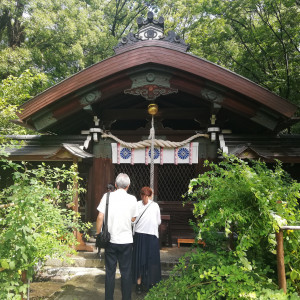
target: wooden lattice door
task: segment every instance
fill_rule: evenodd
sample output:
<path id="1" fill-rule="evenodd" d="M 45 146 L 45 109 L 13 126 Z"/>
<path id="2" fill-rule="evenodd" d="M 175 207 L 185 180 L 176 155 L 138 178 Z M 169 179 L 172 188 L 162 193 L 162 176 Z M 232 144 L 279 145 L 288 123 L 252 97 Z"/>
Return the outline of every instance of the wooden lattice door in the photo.
<path id="1" fill-rule="evenodd" d="M 155 192 L 155 199 L 160 205 L 162 215 L 170 215 L 170 226 L 172 243 L 176 243 L 178 237 L 191 237 L 193 234 L 192 228 L 189 224 L 189 220 L 193 219 L 192 206 L 188 205 L 183 206 L 182 203 L 185 198 L 184 196 L 188 190 L 188 185 L 191 179 L 196 176 L 196 165 L 182 164 L 178 165 L 168 164 L 163 165 L 155 165 L 155 178 L 154 182 Z M 120 172 L 128 174 L 131 180 L 131 184 L 128 192 L 140 199 L 139 190 L 144 186 L 149 186 L 150 182 L 150 165 L 138 164 L 133 165 L 127 164 L 114 164 L 114 172 L 115 178 Z"/>

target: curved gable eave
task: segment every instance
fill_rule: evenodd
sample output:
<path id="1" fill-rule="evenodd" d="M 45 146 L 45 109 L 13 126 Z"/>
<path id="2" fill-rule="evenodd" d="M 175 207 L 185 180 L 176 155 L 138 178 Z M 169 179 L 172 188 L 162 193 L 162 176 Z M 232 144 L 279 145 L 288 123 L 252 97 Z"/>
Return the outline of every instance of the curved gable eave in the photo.
<path id="1" fill-rule="evenodd" d="M 240 94 L 282 115 L 286 118 L 292 117 L 298 108 L 284 99 L 259 86 L 245 78 L 215 64 L 207 61 L 196 56 L 177 51 L 161 46 L 160 41 L 148 41 L 140 44 L 144 45 L 126 51 L 102 61 L 68 78 L 38 95 L 21 106 L 22 111 L 19 116 L 23 123 L 27 119 L 45 109 L 58 102 L 63 98 L 67 98 L 71 95 L 96 83 L 124 72 L 130 74 L 132 69 L 141 67 L 148 64 L 157 65 L 166 68 L 176 70 L 174 73 L 184 72 L 219 86 L 224 87 L 234 93 Z"/>

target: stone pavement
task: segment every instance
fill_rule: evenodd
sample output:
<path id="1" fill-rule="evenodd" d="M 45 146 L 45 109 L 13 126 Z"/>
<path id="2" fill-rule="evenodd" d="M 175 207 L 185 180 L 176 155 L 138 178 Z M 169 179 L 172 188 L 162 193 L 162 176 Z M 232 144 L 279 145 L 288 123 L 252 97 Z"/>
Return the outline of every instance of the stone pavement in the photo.
<path id="1" fill-rule="evenodd" d="M 62 287 L 62 291 L 57 292 L 49 299 L 58 300 L 98 300 L 105 299 L 105 272 L 97 275 L 89 274 L 78 276 L 69 281 Z M 120 275 L 117 273 L 116 277 L 114 297 L 117 300 L 122 299 L 121 292 L 121 286 Z M 144 295 L 139 296 L 135 294 L 133 285 L 132 300 L 139 300 L 144 299 Z"/>
<path id="2" fill-rule="evenodd" d="M 78 255 L 73 266 L 69 266 L 61 262 L 50 261 L 44 271 L 44 282 L 36 282 L 31 284 L 31 290 L 30 299 L 33 300 L 41 299 L 62 300 L 104 300 L 105 282 L 105 271 L 103 267 L 103 261 L 100 261 L 99 258 L 95 258 L 96 253 L 78 253 Z M 175 245 L 171 248 L 163 248 L 160 252 L 163 277 L 166 278 L 171 270 L 178 261 L 178 259 L 191 249 L 188 247 L 184 247 L 178 248 Z M 117 269 L 115 288 L 115 300 L 121 300 L 121 286 L 120 275 Z M 133 284 L 132 291 L 132 300 L 140 300 L 144 299 L 145 294 L 140 295 L 136 295 L 135 291 L 135 287 Z M 42 292 L 48 284 L 49 293 L 44 296 Z M 53 290 L 51 290 L 49 280 L 54 284 Z M 96 267 L 93 267 L 93 264 L 100 264 Z"/>

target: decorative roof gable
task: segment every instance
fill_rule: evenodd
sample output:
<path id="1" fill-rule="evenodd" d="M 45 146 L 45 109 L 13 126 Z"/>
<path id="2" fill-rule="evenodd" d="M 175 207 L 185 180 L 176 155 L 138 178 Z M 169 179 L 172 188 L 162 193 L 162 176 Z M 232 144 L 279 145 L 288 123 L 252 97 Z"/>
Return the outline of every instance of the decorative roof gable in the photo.
<path id="1" fill-rule="evenodd" d="M 159 16 L 159 20 L 155 20 L 152 12 L 148 12 L 146 20 L 141 17 L 137 18 L 138 29 L 139 27 L 138 33 L 134 34 L 135 33 L 129 33 L 126 37 L 122 37 L 121 41 L 119 43 L 114 49 L 115 53 L 117 54 L 121 53 L 130 49 L 133 44 L 140 42 L 152 40 L 158 40 L 167 45 L 168 47 L 173 48 L 179 51 L 185 52 L 189 49 L 189 45 L 185 43 L 185 41 L 177 34 L 173 31 L 168 32 L 167 36 L 164 35 L 164 18 Z"/>

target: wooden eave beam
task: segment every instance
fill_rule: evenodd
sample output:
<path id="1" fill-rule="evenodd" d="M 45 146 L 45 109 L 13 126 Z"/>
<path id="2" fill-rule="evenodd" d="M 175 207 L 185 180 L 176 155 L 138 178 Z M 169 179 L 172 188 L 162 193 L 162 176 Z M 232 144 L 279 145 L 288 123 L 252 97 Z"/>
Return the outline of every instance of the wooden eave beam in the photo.
<path id="1" fill-rule="evenodd" d="M 205 118 L 209 118 L 209 110 L 201 108 L 161 108 L 156 116 L 156 117 L 160 119 L 186 119 Z M 151 117 L 148 113 L 146 109 L 108 109 L 102 111 L 100 115 L 100 120 L 104 121 L 117 120 L 132 120 L 147 119 L 151 119 Z"/>
<path id="2" fill-rule="evenodd" d="M 149 129 L 145 129 L 141 128 L 136 130 L 134 135 L 132 135 L 132 130 L 111 130 L 111 133 L 116 136 L 120 137 L 121 136 L 123 140 L 125 140 L 129 142 L 137 142 L 141 140 L 144 136 L 148 136 L 149 134 Z M 163 135 L 167 136 L 169 140 L 176 141 L 181 141 L 195 134 L 195 130 L 172 130 L 165 128 L 167 129 L 156 129 L 155 134 L 158 135 Z M 203 132 L 201 133 L 205 133 L 207 132 Z"/>
<path id="3" fill-rule="evenodd" d="M 81 161 L 82 159 L 75 156 L 71 153 L 63 148 L 59 149 L 54 153 L 50 155 L 10 155 L 9 154 L 8 159 L 14 161 L 75 161 L 73 160 Z M 40 147 L 43 148 L 42 144 Z"/>
<path id="4" fill-rule="evenodd" d="M 91 90 L 85 92 L 80 95 L 75 94 L 71 97 L 53 105 L 49 109 L 45 109 L 45 113 L 42 114 L 43 109 L 37 113 L 37 116 L 33 115 L 30 119 L 25 121 L 30 123 L 36 130 L 40 131 L 44 130 L 53 124 L 69 116 L 82 110 L 86 107 L 98 102 L 102 101 L 108 98 L 117 93 L 123 93 L 123 90 L 130 87 L 131 83 L 130 79 L 126 77 L 126 74 L 122 74 L 112 79 L 111 78 L 105 81 L 98 85 L 94 85 L 92 91 L 97 91 L 101 94 L 100 98 L 96 101 L 90 104 L 86 104 L 82 102 L 82 97 L 83 97 L 91 92 Z"/>
<path id="5" fill-rule="evenodd" d="M 261 105 L 258 105 L 249 99 L 247 99 L 242 95 L 236 95 L 229 90 L 228 88 L 224 88 L 219 90 L 212 87 L 210 83 L 202 81 L 198 83 L 193 76 L 175 74 L 171 81 L 172 86 L 182 91 L 200 98 L 211 106 L 211 112 L 216 114 L 220 111 L 221 107 L 245 117 L 260 125 L 263 125 L 261 119 L 258 118 L 258 115 L 261 114 L 260 109 Z M 216 94 L 219 99 L 213 100 L 205 99 L 205 95 L 202 94 L 206 91 L 210 91 Z M 276 127 L 278 123 L 279 119 L 274 118 L 271 125 L 266 123 L 266 128 L 272 129 Z"/>
<path id="6" fill-rule="evenodd" d="M 55 157 L 45 158 L 45 156 L 27 155 L 20 155 L 18 156 L 10 156 L 6 159 L 13 161 L 68 161 L 72 162 L 73 160 L 73 158 L 57 158 Z"/>

